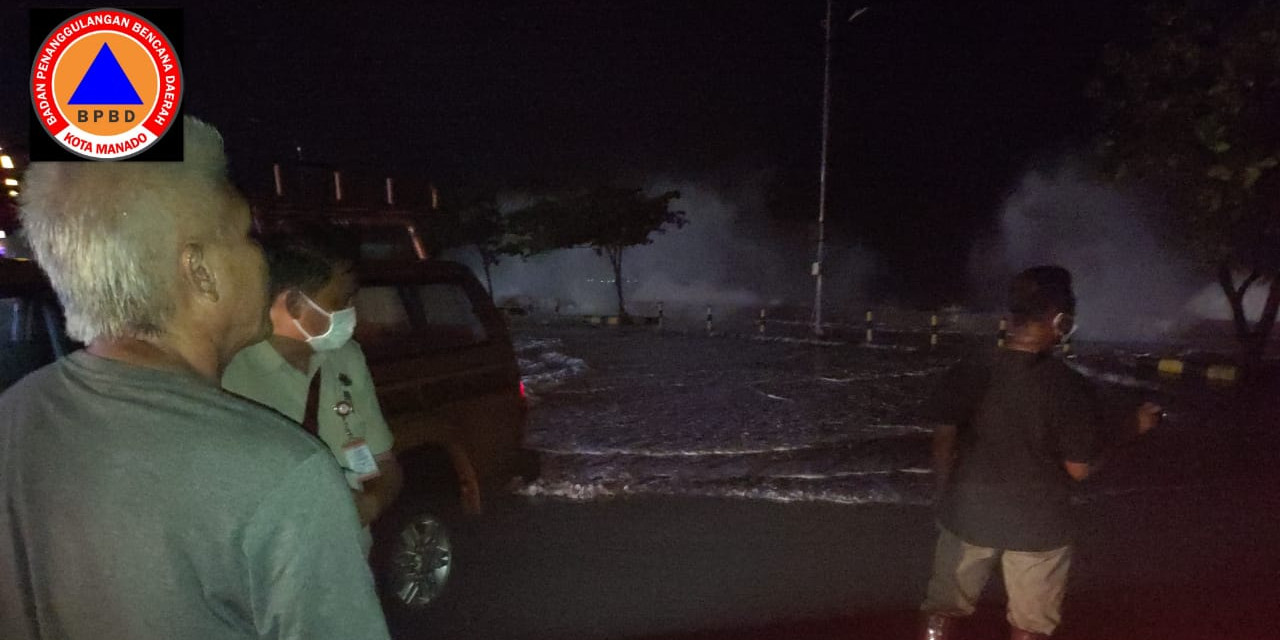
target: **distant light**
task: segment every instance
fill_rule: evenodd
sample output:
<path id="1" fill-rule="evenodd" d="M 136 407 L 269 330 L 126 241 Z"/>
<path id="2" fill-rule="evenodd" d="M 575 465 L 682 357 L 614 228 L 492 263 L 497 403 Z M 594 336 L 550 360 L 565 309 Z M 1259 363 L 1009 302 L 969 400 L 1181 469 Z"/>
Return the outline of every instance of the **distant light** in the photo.
<path id="1" fill-rule="evenodd" d="M 14 164 L 11 157 L 8 155 L 0 155 L 0 168 L 9 169 L 14 169 Z"/>
<path id="2" fill-rule="evenodd" d="M 15 187 L 19 185 L 18 180 L 13 178 L 7 178 L 3 181 L 5 186 L 13 186 Z"/>
<path id="3" fill-rule="evenodd" d="M 7 236 L 5 231 L 1 230 L 0 231 L 0 240 L 6 239 Z"/>
<path id="4" fill-rule="evenodd" d="M 12 189 L 8 191 L 8 195 L 11 197 L 17 197 L 20 193 L 16 190 L 12 190 Z"/>

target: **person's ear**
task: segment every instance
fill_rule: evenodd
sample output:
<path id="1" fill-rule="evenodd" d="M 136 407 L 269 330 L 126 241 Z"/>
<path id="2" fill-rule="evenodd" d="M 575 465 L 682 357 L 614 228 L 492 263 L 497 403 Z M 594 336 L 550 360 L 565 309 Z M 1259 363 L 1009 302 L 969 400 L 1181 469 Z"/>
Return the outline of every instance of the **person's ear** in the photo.
<path id="1" fill-rule="evenodd" d="M 289 311 L 289 298 L 290 290 L 285 290 L 276 294 L 271 302 L 271 306 L 273 309 L 278 308 L 285 310 L 287 314 Z"/>
<path id="2" fill-rule="evenodd" d="M 295 319 L 301 319 L 303 303 L 300 292 L 296 289 L 288 289 L 277 295 L 277 301 L 283 301 L 283 308 L 289 316 Z"/>
<path id="3" fill-rule="evenodd" d="M 1055 331 L 1060 339 L 1065 339 L 1069 337 L 1074 333 L 1075 327 L 1075 319 L 1073 314 L 1065 312 L 1059 312 L 1053 319 L 1052 324 Z"/>
<path id="4" fill-rule="evenodd" d="M 198 243 L 188 243 L 183 246 L 180 255 L 180 261 L 182 278 L 197 295 L 215 303 L 220 300 L 217 284 L 217 279 L 207 260 L 204 246 Z"/>

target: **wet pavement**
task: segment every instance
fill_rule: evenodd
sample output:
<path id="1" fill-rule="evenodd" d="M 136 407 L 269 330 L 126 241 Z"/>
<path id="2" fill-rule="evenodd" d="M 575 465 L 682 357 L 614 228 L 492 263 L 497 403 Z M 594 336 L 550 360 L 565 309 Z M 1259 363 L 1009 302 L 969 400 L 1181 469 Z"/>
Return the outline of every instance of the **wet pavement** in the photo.
<path id="1" fill-rule="evenodd" d="M 466 525 L 451 594 L 428 614 L 393 619 L 397 638 L 911 638 L 935 535 L 926 493 L 919 491 L 926 437 L 913 414 L 935 371 L 957 355 L 811 345 L 569 327 L 533 327 L 520 330 L 520 339 L 545 341 L 521 356 L 542 363 L 529 439 L 543 451 L 548 470 L 540 484 L 491 504 L 488 515 Z M 1114 388 L 1107 395 L 1129 403 L 1156 392 L 1175 417 L 1141 442 L 1121 451 L 1081 503 L 1083 526 L 1061 638 L 1268 638 L 1276 621 L 1275 597 L 1280 596 L 1280 480 L 1273 393 L 1216 390 L 1163 384 L 1156 389 Z M 998 581 L 970 626 L 970 638 L 1004 636 Z"/>

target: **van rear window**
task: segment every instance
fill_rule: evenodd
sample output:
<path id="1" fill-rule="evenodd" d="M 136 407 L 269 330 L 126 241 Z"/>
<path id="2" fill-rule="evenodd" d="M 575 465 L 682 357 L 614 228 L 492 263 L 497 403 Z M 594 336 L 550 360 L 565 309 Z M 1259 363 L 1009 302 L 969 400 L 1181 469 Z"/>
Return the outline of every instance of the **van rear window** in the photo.
<path id="1" fill-rule="evenodd" d="M 471 300 L 464 288 L 455 284 L 430 284 L 419 286 L 417 289 L 428 332 L 439 335 L 441 340 L 449 346 L 464 346 L 488 341 L 488 334 L 482 322 L 476 313 Z"/>
<path id="2" fill-rule="evenodd" d="M 358 229 L 358 233 L 360 240 L 360 257 L 365 260 L 417 260 L 422 258 L 416 245 L 413 232 L 409 227 L 393 226 L 371 226 Z"/>
<path id="3" fill-rule="evenodd" d="M 357 315 L 356 339 L 360 341 L 375 340 L 387 335 L 406 334 L 411 333 L 412 329 L 405 305 L 396 287 L 386 286 L 367 286 L 359 289 L 354 301 Z"/>
<path id="4" fill-rule="evenodd" d="M 358 320 L 356 334 L 357 340 L 376 340 L 394 336 L 411 337 L 415 343 L 437 348 L 462 347 L 483 343 L 489 339 L 488 332 L 476 311 L 465 287 L 448 282 L 404 287 L 384 286 L 362 287 L 355 299 Z"/>

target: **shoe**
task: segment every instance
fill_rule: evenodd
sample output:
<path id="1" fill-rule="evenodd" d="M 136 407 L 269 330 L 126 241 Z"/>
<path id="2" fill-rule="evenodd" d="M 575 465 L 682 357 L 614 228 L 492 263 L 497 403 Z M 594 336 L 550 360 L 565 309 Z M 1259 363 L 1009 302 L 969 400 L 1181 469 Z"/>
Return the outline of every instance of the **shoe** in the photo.
<path id="1" fill-rule="evenodd" d="M 954 630 L 956 625 L 957 618 L 939 614 L 929 614 L 924 619 L 920 636 L 920 640 L 947 640 L 955 638 Z"/>

